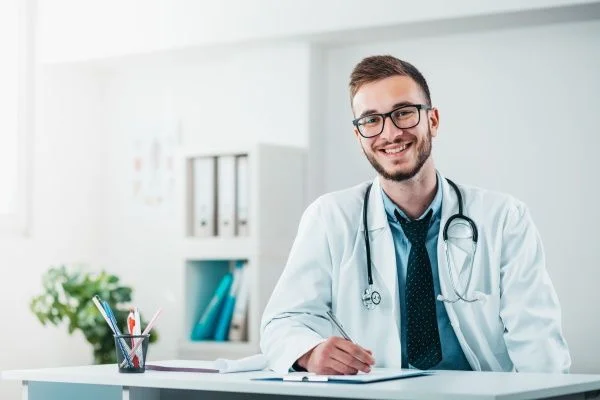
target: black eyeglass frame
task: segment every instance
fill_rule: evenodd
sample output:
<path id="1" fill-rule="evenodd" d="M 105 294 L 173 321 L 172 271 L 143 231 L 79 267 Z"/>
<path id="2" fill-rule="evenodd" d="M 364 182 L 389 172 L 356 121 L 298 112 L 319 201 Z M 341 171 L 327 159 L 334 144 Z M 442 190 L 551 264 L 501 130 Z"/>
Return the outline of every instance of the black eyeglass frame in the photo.
<path id="1" fill-rule="evenodd" d="M 365 138 L 372 138 L 377 136 L 381 134 L 385 127 L 385 123 L 388 116 L 396 128 L 401 129 L 410 129 L 420 124 L 421 110 L 431 110 L 433 107 L 423 104 L 407 104 L 396 108 L 387 113 L 379 113 L 369 114 L 358 118 L 353 120 L 352 123 L 356 128 L 361 136 Z M 417 122 L 413 125 L 408 127 L 400 127 L 396 124 L 391 116 L 393 113 L 404 108 L 409 108 L 407 107 L 412 107 L 417 108 L 418 112 L 418 118 Z M 358 123 L 360 120 L 368 117 L 372 117 L 375 116 L 381 116 L 383 121 L 381 131 L 377 134 L 369 136 L 365 136 L 361 130 Z"/>

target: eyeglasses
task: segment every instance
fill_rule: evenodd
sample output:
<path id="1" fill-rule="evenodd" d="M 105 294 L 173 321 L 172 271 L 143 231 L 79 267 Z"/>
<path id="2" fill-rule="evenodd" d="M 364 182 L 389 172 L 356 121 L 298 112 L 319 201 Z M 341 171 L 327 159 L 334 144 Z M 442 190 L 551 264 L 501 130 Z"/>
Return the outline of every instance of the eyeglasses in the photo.
<path id="1" fill-rule="evenodd" d="M 389 117 L 394 125 L 399 129 L 408 129 L 417 126 L 420 122 L 420 110 L 430 110 L 431 106 L 420 104 L 416 104 L 412 105 L 407 105 L 399 107 L 387 113 L 381 114 L 372 114 L 356 119 L 352 121 L 353 125 L 357 128 L 360 134 L 365 138 L 371 138 L 382 133 L 384 128 L 386 118 Z"/>

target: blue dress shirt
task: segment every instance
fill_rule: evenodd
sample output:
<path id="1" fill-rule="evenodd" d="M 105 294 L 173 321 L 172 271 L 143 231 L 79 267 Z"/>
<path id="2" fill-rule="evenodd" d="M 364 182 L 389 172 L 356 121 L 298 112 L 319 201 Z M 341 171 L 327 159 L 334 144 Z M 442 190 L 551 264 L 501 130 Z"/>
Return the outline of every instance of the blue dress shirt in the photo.
<path id="1" fill-rule="evenodd" d="M 402 367 L 409 369 L 407 351 L 407 325 L 405 292 L 408 258 L 411 246 L 394 214 L 397 209 L 402 217 L 409 219 L 403 211 L 397 207 L 382 189 L 382 195 L 389 224 L 391 228 L 395 249 L 400 301 Z M 436 300 L 436 312 L 442 351 L 442 360 L 431 369 L 462 370 L 468 370 L 472 369 L 464 355 L 454 331 L 450 323 L 444 303 Z M 435 197 L 430 205 L 419 218 L 423 218 L 431 209 L 433 213 L 427 235 L 426 244 L 427 252 L 429 256 L 432 270 L 435 296 L 441 293 L 438 271 L 437 244 L 441 218 L 442 193 L 439 173 L 437 179 L 437 189 Z"/>

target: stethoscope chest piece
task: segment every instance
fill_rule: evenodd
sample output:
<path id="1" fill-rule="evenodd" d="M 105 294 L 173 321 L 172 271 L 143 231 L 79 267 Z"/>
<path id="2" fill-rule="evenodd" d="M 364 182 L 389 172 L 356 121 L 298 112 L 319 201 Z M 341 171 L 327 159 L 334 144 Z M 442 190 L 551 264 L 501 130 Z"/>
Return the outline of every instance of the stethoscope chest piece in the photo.
<path id="1" fill-rule="evenodd" d="M 369 287 L 364 290 L 362 297 L 362 301 L 364 306 L 369 310 L 373 310 L 376 306 L 380 304 L 381 300 L 381 296 L 379 292 L 377 290 L 373 290 L 373 289 L 370 284 Z"/>

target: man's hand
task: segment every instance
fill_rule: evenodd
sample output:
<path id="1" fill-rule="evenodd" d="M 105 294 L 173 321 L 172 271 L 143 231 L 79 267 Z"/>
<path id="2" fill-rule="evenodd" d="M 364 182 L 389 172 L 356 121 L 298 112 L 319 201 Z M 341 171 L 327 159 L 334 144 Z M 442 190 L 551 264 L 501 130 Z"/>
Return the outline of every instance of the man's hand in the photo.
<path id="1" fill-rule="evenodd" d="M 367 350 L 352 342 L 340 337 L 330 337 L 325 341 L 313 348 L 298 359 L 297 364 L 309 371 L 319 374 L 332 375 L 350 375 L 355 374 L 359 371 L 366 372 L 370 372 L 371 368 L 375 361 L 370 350 Z"/>

